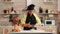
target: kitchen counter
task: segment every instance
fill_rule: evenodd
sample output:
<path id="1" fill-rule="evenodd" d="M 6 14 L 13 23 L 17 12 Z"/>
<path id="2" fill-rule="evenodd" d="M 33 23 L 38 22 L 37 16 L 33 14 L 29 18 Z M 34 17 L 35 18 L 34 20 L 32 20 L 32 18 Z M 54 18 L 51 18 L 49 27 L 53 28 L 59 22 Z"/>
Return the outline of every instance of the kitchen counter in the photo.
<path id="1" fill-rule="evenodd" d="M 53 34 L 55 32 L 48 32 L 36 30 L 32 32 L 28 31 L 16 32 L 10 32 L 10 34 Z"/>
<path id="2" fill-rule="evenodd" d="M 49 27 L 50 26 L 40 26 L 39 25 L 38 30 L 31 30 L 25 31 L 27 30 L 22 30 L 19 32 L 12 32 L 12 30 L 13 26 L 0 26 L 0 30 L 1 28 L 3 32 L 1 33 L 4 34 L 57 34 L 57 26 L 50 27 L 50 28 L 54 28 L 56 28 L 51 31 L 46 30 L 48 31 L 45 31 L 44 28 L 49 28 Z M 42 30 L 41 31 L 41 29 L 42 29 Z"/>

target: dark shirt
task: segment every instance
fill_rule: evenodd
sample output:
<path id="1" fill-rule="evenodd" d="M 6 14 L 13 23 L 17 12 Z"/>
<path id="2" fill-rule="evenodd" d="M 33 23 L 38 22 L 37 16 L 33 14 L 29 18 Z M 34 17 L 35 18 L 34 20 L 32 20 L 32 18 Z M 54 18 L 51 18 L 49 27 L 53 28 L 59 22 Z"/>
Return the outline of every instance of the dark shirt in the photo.
<path id="1" fill-rule="evenodd" d="M 36 19 L 34 15 L 32 13 L 31 17 L 28 12 L 27 14 L 26 21 L 25 23 L 27 23 L 25 24 L 30 23 L 30 25 L 35 25 L 36 23 Z M 24 30 L 30 30 L 34 28 L 35 29 L 37 28 L 35 27 L 31 26 L 33 27 L 24 27 Z"/>
<path id="2" fill-rule="evenodd" d="M 36 23 L 36 19 L 34 15 L 32 13 L 31 17 L 28 12 L 27 14 L 26 21 L 25 23 L 30 23 L 31 25 L 35 25 Z"/>

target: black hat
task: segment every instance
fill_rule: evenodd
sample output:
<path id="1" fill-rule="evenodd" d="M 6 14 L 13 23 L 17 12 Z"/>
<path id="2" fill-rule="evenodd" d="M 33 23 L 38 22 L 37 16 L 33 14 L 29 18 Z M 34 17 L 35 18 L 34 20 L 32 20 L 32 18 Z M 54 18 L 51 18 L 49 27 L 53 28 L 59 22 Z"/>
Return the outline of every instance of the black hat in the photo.
<path id="1" fill-rule="evenodd" d="M 34 10 L 35 5 L 33 4 L 32 4 L 28 6 L 27 9 L 28 10 Z"/>

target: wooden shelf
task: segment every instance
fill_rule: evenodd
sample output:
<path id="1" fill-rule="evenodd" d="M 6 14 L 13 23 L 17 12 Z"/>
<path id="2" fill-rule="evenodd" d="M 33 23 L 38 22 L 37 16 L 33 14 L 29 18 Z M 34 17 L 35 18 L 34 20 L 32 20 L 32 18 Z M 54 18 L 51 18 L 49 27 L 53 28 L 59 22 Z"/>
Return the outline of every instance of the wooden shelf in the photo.
<path id="1" fill-rule="evenodd" d="M 49 1 L 47 2 L 43 2 L 46 3 L 53 3 L 53 1 Z"/>
<path id="2" fill-rule="evenodd" d="M 38 14 L 45 15 L 50 14 L 55 15 L 59 15 L 55 13 L 40 13 Z"/>
<path id="3" fill-rule="evenodd" d="M 49 3 L 53 3 L 55 1 L 51 0 L 44 0 L 44 2 Z"/>
<path id="4" fill-rule="evenodd" d="M 2 2 L 6 3 L 14 3 L 14 0 L 9 1 L 8 2 L 7 0 Z"/>
<path id="5" fill-rule="evenodd" d="M 12 15 L 10 14 L 0 14 L 1 15 Z M 14 15 L 21 15 L 17 13 L 18 14 L 11 14 Z"/>

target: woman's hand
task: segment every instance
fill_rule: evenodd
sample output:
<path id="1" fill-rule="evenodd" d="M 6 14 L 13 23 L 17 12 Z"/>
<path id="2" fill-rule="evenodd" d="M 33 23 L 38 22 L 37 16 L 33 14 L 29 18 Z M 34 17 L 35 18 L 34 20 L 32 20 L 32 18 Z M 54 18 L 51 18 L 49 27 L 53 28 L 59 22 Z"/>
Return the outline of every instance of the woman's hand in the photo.
<path id="1" fill-rule="evenodd" d="M 30 27 L 32 26 L 28 23 L 28 24 L 23 25 L 26 27 Z"/>

